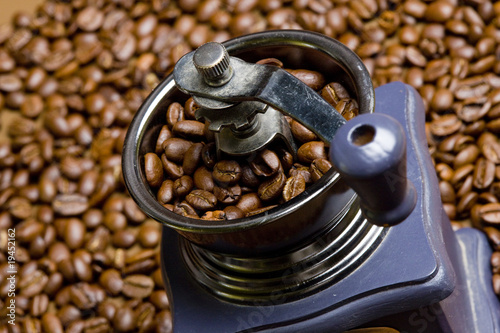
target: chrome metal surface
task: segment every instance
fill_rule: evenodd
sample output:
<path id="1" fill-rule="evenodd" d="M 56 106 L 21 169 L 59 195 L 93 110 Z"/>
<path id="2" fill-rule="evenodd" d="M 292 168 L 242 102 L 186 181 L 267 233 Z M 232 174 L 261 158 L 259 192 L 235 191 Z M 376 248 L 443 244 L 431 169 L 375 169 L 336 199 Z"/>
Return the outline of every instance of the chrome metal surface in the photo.
<path id="1" fill-rule="evenodd" d="M 382 240 L 388 229 L 376 226 L 366 221 L 360 213 L 358 200 L 353 205 L 346 207 L 345 211 L 332 222 L 332 227 L 321 236 L 288 253 L 263 257 L 243 257 L 224 255 L 201 248 L 190 242 L 184 241 L 182 247 L 183 258 L 187 268 L 194 279 L 212 293 L 221 298 L 234 302 L 248 303 L 252 304 L 257 301 L 267 301 L 278 295 L 287 301 L 292 301 L 318 291 L 351 273 L 355 269 L 375 250 Z"/>
<path id="2" fill-rule="evenodd" d="M 209 42 L 199 47 L 195 52 L 193 56 L 193 64 L 197 70 L 203 77 L 207 84 L 213 86 L 219 86 L 225 84 L 231 79 L 233 72 L 232 68 L 230 65 L 230 60 L 229 55 L 222 44 L 214 42 Z"/>
<path id="3" fill-rule="evenodd" d="M 217 149 L 225 153 L 236 156 L 247 155 L 255 152 L 277 140 L 281 141 L 281 144 L 285 147 L 296 157 L 296 148 L 290 128 L 282 113 L 270 107 L 268 107 L 266 112 L 257 114 L 250 123 L 248 128 L 242 127 L 236 130 L 231 127 L 222 127 L 219 133 L 215 135 Z"/>
<path id="4" fill-rule="evenodd" d="M 194 100 L 200 103 L 202 108 L 215 109 L 225 109 L 224 115 L 230 120 L 238 115 L 227 109 L 227 103 L 237 103 L 245 101 L 257 100 L 267 104 L 293 118 L 315 133 L 322 140 L 327 143 L 331 142 L 336 132 L 346 121 L 337 110 L 312 89 L 284 70 L 275 66 L 248 63 L 236 57 L 230 57 L 230 64 L 234 72 L 232 78 L 223 85 L 215 87 L 206 84 L 205 80 L 198 75 L 197 70 L 193 63 L 194 51 L 180 58 L 174 69 L 174 79 L 180 90 L 193 96 L 203 98 Z"/>

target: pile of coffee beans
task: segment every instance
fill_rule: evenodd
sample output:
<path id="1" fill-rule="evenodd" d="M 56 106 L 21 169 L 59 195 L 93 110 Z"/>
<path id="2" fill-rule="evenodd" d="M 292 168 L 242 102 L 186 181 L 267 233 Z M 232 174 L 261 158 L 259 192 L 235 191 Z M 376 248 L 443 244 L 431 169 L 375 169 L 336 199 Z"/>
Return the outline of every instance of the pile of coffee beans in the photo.
<path id="1" fill-rule="evenodd" d="M 15 15 L 10 23 L 0 26 L 0 110 L 0 118 L 0 332 L 171 332 L 170 310 L 159 272 L 159 225 L 145 217 L 126 193 L 120 169 L 123 138 L 134 114 L 150 91 L 168 74 L 181 56 L 208 41 L 221 41 L 243 34 L 272 29 L 303 29 L 315 31 L 338 39 L 358 54 L 366 64 L 376 86 L 399 79 L 415 87 L 425 101 L 429 145 L 439 179 L 445 210 L 456 228 L 472 225 L 486 232 L 495 251 L 492 258 L 493 286 L 500 295 L 500 142 L 498 136 L 500 129 L 500 3 L 489 0 L 224 0 L 41 0 L 40 6 L 30 12 Z M 10 281 L 9 257 L 14 257 L 16 326 L 7 323 Z M 15 253 L 9 250 L 9 229 L 15 229 Z"/>
<path id="2" fill-rule="evenodd" d="M 197 106 L 190 97 L 183 106 L 178 102 L 172 102 L 165 111 L 165 124 L 160 131 L 156 144 L 156 151 L 145 154 L 144 163 L 146 180 L 157 196 L 157 200 L 166 208 L 176 213 L 187 217 L 221 221 L 237 219 L 262 213 L 292 199 L 305 191 L 309 185 L 319 180 L 333 166 L 328 159 L 327 149 L 314 133 L 290 117 L 286 117 L 293 137 L 298 145 L 297 151 L 290 152 L 284 142 L 240 158 L 228 156 L 218 159 L 214 139 L 214 133 L 207 129 L 207 124 L 194 119 Z M 287 70 L 290 73 L 320 94 L 347 119 L 351 119 L 358 114 L 358 105 L 355 99 L 351 98 L 345 87 L 335 81 L 325 85 L 326 78 L 319 72 L 302 69 Z M 274 59 L 262 59 L 258 63 L 284 67 L 280 60 Z"/>

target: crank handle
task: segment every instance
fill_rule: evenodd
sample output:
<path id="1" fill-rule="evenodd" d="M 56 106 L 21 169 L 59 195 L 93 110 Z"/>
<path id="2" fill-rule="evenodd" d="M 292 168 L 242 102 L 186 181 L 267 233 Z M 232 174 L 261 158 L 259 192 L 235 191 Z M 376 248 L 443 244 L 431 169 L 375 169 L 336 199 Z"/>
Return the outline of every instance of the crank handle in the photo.
<path id="1" fill-rule="evenodd" d="M 360 198 L 362 212 L 369 222 L 381 226 L 391 226 L 400 223 L 410 215 L 416 204 L 417 197 L 415 187 L 407 177 L 406 158 L 406 136 L 402 126 L 393 118 L 384 114 L 373 113 L 360 115 L 351 120 L 339 129 L 330 146 L 330 158 L 334 166 L 348 185 L 356 191 Z"/>

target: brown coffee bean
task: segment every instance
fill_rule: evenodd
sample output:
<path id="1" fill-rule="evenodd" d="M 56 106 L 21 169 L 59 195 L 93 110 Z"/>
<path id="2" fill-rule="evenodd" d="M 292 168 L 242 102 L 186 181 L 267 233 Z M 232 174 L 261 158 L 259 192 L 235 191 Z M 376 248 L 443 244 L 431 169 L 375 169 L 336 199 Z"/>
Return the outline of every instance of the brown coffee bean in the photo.
<path id="1" fill-rule="evenodd" d="M 495 174 L 495 164 L 492 162 L 484 158 L 479 158 L 476 163 L 473 175 L 473 184 L 475 188 L 482 189 L 488 188 L 492 184 L 494 180 Z"/>
<path id="2" fill-rule="evenodd" d="M 462 127 L 462 123 L 455 114 L 446 114 L 432 121 L 430 129 L 432 134 L 436 136 L 447 136 L 452 134 L 458 131 Z"/>
<path id="3" fill-rule="evenodd" d="M 236 207 L 238 208 L 246 214 L 251 211 L 254 210 L 258 209 L 262 207 L 262 205 L 261 201 L 259 197 L 256 193 L 249 193 L 241 196 L 240 200 L 237 204 Z"/>
<path id="4" fill-rule="evenodd" d="M 200 164 L 202 160 L 202 152 L 204 145 L 201 143 L 194 143 L 186 152 L 184 156 L 183 161 L 182 167 L 184 171 L 184 173 L 188 175 L 192 175 L 198 167 Z"/>
<path id="5" fill-rule="evenodd" d="M 327 159 L 324 142 L 320 141 L 311 141 L 306 143 L 299 147 L 297 154 L 299 161 L 306 163 L 312 163 L 316 159 Z"/>
<path id="6" fill-rule="evenodd" d="M 166 117 L 167 125 L 171 128 L 179 121 L 185 120 L 184 115 L 184 108 L 179 103 L 175 102 L 171 104 L 170 104 L 167 110 Z"/>
<path id="7" fill-rule="evenodd" d="M 460 167 L 460 166 L 472 163 L 476 160 L 479 155 L 480 152 L 476 145 L 471 144 L 461 149 L 461 150 L 455 157 L 453 165 L 455 169 Z"/>
<path id="8" fill-rule="evenodd" d="M 132 330 L 136 327 L 136 320 L 134 311 L 128 307 L 124 307 L 117 309 L 115 316 L 113 320 L 113 328 L 118 332 L 128 332 Z"/>
<path id="9" fill-rule="evenodd" d="M 190 193 L 193 188 L 194 184 L 193 179 L 189 176 L 185 175 L 175 180 L 173 184 L 173 193 L 176 197 L 181 198 L 185 197 L 189 193 Z"/>
<path id="10" fill-rule="evenodd" d="M 156 154 L 152 153 L 147 153 L 144 157 L 144 167 L 146 179 L 149 185 L 153 187 L 157 187 L 161 185 L 163 181 L 163 169 L 162 162 Z"/>
<path id="11" fill-rule="evenodd" d="M 175 123 L 172 129 L 173 133 L 178 136 L 183 138 L 197 140 L 195 139 L 200 139 L 204 137 L 204 130 L 205 124 L 201 122 L 194 120 L 183 120 Z"/>
<path id="12" fill-rule="evenodd" d="M 479 211 L 479 215 L 482 221 L 486 223 L 496 225 L 500 223 L 500 204 L 496 203 L 490 203 L 482 206 Z"/>
<path id="13" fill-rule="evenodd" d="M 118 295 L 122 291 L 124 284 L 123 280 L 122 280 L 120 272 L 115 269 L 111 268 L 102 272 L 99 278 L 99 283 L 106 291 L 112 295 Z"/>
<path id="14" fill-rule="evenodd" d="M 495 251 L 498 251 L 500 248 L 500 232 L 497 228 L 487 226 L 489 227 L 484 227 L 483 230 L 486 234 L 490 243 Z"/>
<path id="15" fill-rule="evenodd" d="M 248 217 L 260 214 L 268 211 L 277 207 L 277 205 L 273 205 L 269 206 L 261 208 L 251 211 L 245 215 Z"/>
<path id="16" fill-rule="evenodd" d="M 174 195 L 174 183 L 172 180 L 168 179 L 164 181 L 163 182 L 159 189 L 157 193 L 157 199 L 161 204 L 165 204 L 170 202 L 173 199 Z"/>
<path id="17" fill-rule="evenodd" d="M 24 275 L 20 278 L 19 283 L 20 295 L 28 297 L 32 297 L 35 295 L 40 294 L 45 287 L 48 281 L 47 275 L 43 272 L 39 270 L 35 270 L 33 273 Z"/>
<path id="18" fill-rule="evenodd" d="M 217 202 L 217 198 L 213 193 L 203 190 L 194 190 L 186 196 L 186 201 L 194 208 L 198 210 L 204 211 L 212 209 L 216 206 Z"/>
<path id="19" fill-rule="evenodd" d="M 102 317 L 93 317 L 95 318 L 90 318 L 83 321 L 83 331 L 86 332 L 106 332 L 110 331 L 111 328 L 107 319 Z"/>
<path id="20" fill-rule="evenodd" d="M 496 137 L 493 134 L 486 132 L 479 137 L 477 142 L 478 146 L 485 158 L 491 161 L 496 164 L 500 164 L 500 144 Z"/>
<path id="21" fill-rule="evenodd" d="M 98 29 L 103 23 L 104 19 L 104 13 L 96 7 L 90 6 L 82 10 L 78 15 L 76 19 L 76 22 L 79 27 L 80 28 L 85 31 L 94 31 Z"/>
<path id="22" fill-rule="evenodd" d="M 180 215 L 189 217 L 196 218 L 198 217 L 197 213 L 193 207 L 188 203 L 185 201 L 183 201 L 179 203 L 176 203 L 173 209 L 173 212 Z"/>
<path id="23" fill-rule="evenodd" d="M 180 177 L 184 174 L 182 167 L 173 162 L 169 160 L 165 154 L 161 154 L 161 162 L 163 166 L 163 169 L 167 175 L 169 177 L 172 179 L 176 179 Z"/>
<path id="24" fill-rule="evenodd" d="M 490 261 L 492 267 L 492 271 L 494 274 L 498 274 L 500 271 L 500 252 L 496 251 L 492 254 Z"/>
<path id="25" fill-rule="evenodd" d="M 323 87 L 325 86 L 325 80 L 324 76 L 320 73 L 315 71 L 300 69 L 296 70 L 287 70 L 287 71 L 298 79 L 300 80 L 311 88 L 315 90 L 319 90 Z"/>
<path id="26" fill-rule="evenodd" d="M 317 181 L 330 170 L 332 166 L 331 162 L 325 159 L 316 159 L 311 163 L 311 167 L 310 168 L 312 180 L 315 182 Z"/>
<path id="27" fill-rule="evenodd" d="M 231 160 L 223 160 L 216 163 L 213 170 L 212 175 L 213 179 L 221 186 L 228 186 L 236 184 L 241 178 L 241 168 L 238 162 Z"/>
<path id="28" fill-rule="evenodd" d="M 288 201 L 295 197 L 304 191 L 306 187 L 306 183 L 304 179 L 301 174 L 297 174 L 296 176 L 289 177 L 286 181 L 285 185 L 284 186 L 282 194 L 285 201 Z"/>
<path id="29" fill-rule="evenodd" d="M 43 330 L 46 332 L 55 333 L 64 333 L 63 328 L 60 320 L 55 314 L 51 313 L 45 313 L 42 317 L 41 321 L 42 323 Z"/>
<path id="30" fill-rule="evenodd" d="M 76 278 L 81 281 L 89 282 L 92 280 L 93 276 L 91 268 L 88 262 L 85 262 L 82 258 L 74 256 L 73 260 L 72 261 L 72 266 L 73 266 Z"/>
<path id="31" fill-rule="evenodd" d="M 227 220 L 232 220 L 241 218 L 245 217 L 245 213 L 239 208 L 235 206 L 228 206 L 224 208 L 225 218 Z"/>
<path id="32" fill-rule="evenodd" d="M 255 175 L 260 176 L 268 177 L 273 175 L 280 170 L 281 164 L 278 155 L 273 151 L 265 149 L 260 152 L 254 160 L 250 162 L 250 167 Z M 247 170 L 247 176 L 251 176 Z"/>
<path id="33" fill-rule="evenodd" d="M 132 298 L 136 298 L 140 299 L 144 298 L 149 297 L 152 292 L 154 285 L 153 279 L 145 275 L 137 274 L 135 275 L 130 275 L 124 278 L 123 282 L 123 286 L 122 293 L 126 296 Z"/>
<path id="34" fill-rule="evenodd" d="M 349 94 L 345 88 L 344 86 L 339 83 L 335 82 L 332 82 L 322 88 L 321 93 L 322 97 L 333 106 L 335 107 L 342 99 L 346 99 L 350 98 Z M 312 140 L 308 140 L 306 141 L 311 141 L 316 139 L 310 139 Z"/>
<path id="35" fill-rule="evenodd" d="M 462 214 L 468 214 L 469 212 L 476 203 L 478 199 L 478 194 L 475 192 L 468 192 L 461 197 L 457 205 L 456 209 L 457 213 Z"/>
<path id="36" fill-rule="evenodd" d="M 283 191 L 286 181 L 286 177 L 282 172 L 278 172 L 272 177 L 261 184 L 258 189 L 258 194 L 261 200 L 268 201 L 278 197 Z"/>
<path id="37" fill-rule="evenodd" d="M 139 229 L 138 236 L 137 234 L 137 239 L 140 245 L 145 248 L 152 248 L 156 246 L 159 242 L 161 237 L 161 233 L 158 225 L 156 224 L 143 224 Z"/>
<path id="38" fill-rule="evenodd" d="M 136 325 L 139 331 L 148 331 L 154 329 L 155 325 L 154 321 L 155 317 L 155 308 L 151 303 L 145 302 L 140 304 L 136 307 L 134 311 L 134 315 L 137 321 Z"/>
<path id="39" fill-rule="evenodd" d="M 38 295 L 35 295 L 32 299 L 30 305 L 30 314 L 35 317 L 38 317 L 42 315 L 47 311 L 49 304 L 49 298 L 47 294 L 42 294 Z"/>
<path id="40" fill-rule="evenodd" d="M 117 310 L 117 306 L 112 300 L 108 299 L 99 304 L 98 306 L 97 313 L 99 316 L 104 318 L 108 320 L 108 321 L 112 321 L 115 315 Z"/>
<path id="41" fill-rule="evenodd" d="M 70 249 L 77 249 L 83 246 L 86 229 L 85 226 L 80 219 L 74 218 L 69 218 L 64 229 L 64 234 L 63 234 L 65 242 Z"/>
<path id="42" fill-rule="evenodd" d="M 424 15 L 427 20 L 437 22 L 444 22 L 451 18 L 453 14 L 455 9 L 452 4 L 445 1 L 437 1 L 428 5 L 425 11 Z"/>
<path id="43" fill-rule="evenodd" d="M 98 303 L 104 299 L 104 295 L 101 289 L 96 286 L 90 285 L 84 282 L 79 282 L 81 283 L 74 284 L 69 287 L 69 296 L 74 305 L 81 310 L 87 310 L 95 307 Z"/>
<path id="44" fill-rule="evenodd" d="M 136 234 L 133 230 L 129 229 L 123 229 L 115 231 L 112 237 L 112 242 L 115 247 L 122 248 L 129 248 L 135 244 L 136 240 Z"/>
<path id="45" fill-rule="evenodd" d="M 193 143 L 189 141 L 179 138 L 173 137 L 168 139 L 163 142 L 162 147 L 167 158 L 171 161 L 178 163 L 182 163 L 184 156 Z"/>
<path id="46" fill-rule="evenodd" d="M 229 187 L 226 188 L 217 186 L 214 187 L 213 192 L 219 202 L 225 204 L 235 204 L 239 199 L 242 193 L 241 188 L 238 184 L 233 186 Z"/>
<path id="47" fill-rule="evenodd" d="M 310 141 L 317 140 L 317 138 L 316 134 L 298 122 L 294 120 L 293 120 L 291 124 L 291 130 L 294 137 L 296 139 L 301 142 L 306 142 Z"/>
<path id="48" fill-rule="evenodd" d="M 158 313 L 157 314 L 155 320 L 157 329 L 160 331 L 168 332 L 172 331 L 172 324 L 171 315 L 169 310 L 163 310 Z"/>
<path id="49" fill-rule="evenodd" d="M 57 316 L 60 320 L 63 327 L 67 327 L 71 323 L 81 318 L 81 314 L 79 309 L 72 305 L 65 305 L 58 310 L 57 315 Z"/>
<path id="50" fill-rule="evenodd" d="M 37 236 L 41 235 L 44 230 L 44 225 L 34 220 L 25 220 L 16 225 L 16 237 L 19 241 L 24 242 L 32 242 Z"/>
<path id="51" fill-rule="evenodd" d="M 55 196 L 52 204 L 52 208 L 54 212 L 62 216 L 74 216 L 79 215 L 85 212 L 89 208 L 88 197 L 78 194 L 61 194 Z"/>

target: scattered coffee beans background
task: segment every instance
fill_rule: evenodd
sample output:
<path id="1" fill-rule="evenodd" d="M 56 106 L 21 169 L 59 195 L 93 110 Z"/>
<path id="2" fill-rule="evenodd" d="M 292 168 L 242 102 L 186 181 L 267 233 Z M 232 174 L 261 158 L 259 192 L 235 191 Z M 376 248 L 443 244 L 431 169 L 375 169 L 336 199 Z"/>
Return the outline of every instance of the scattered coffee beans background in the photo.
<path id="1" fill-rule="evenodd" d="M 178 0 L 89 0 L 55 1 L 44 0 L 38 8 L 12 17 L 11 23 L 0 26 L 0 107 L 1 111 L 0 182 L 0 332 L 170 332 L 171 328 L 169 306 L 159 272 L 160 225 L 146 218 L 125 191 L 120 168 L 122 144 L 129 123 L 141 103 L 155 85 L 168 74 L 181 56 L 208 41 L 222 41 L 235 36 L 270 29 L 305 29 L 319 32 L 338 39 L 352 49 L 363 59 L 377 86 L 396 80 L 407 82 L 419 91 L 425 102 L 429 145 L 439 179 L 444 207 L 455 228 L 471 225 L 485 231 L 495 251 L 500 250 L 500 3 L 484 0 L 391 1 L 387 0 Z M 16 327 L 7 323 L 8 281 L 8 229 L 15 227 Z M 491 257 L 494 289 L 500 295 L 500 251 Z"/>

